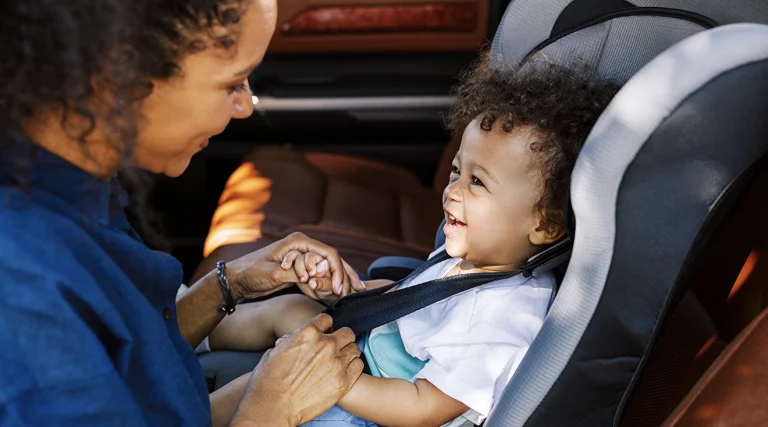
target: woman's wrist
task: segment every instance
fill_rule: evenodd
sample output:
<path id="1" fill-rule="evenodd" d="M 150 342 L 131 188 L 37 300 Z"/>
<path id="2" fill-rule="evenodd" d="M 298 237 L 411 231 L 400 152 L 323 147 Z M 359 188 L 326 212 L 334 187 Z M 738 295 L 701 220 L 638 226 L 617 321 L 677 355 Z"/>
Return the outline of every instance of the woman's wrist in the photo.
<path id="1" fill-rule="evenodd" d="M 297 424 L 292 423 L 284 417 L 282 417 L 273 410 L 267 405 L 258 405 L 248 412 L 254 415 L 252 418 L 247 416 L 236 413 L 230 427 L 297 427 Z M 266 413 L 260 413 L 256 411 L 259 409 L 263 409 L 269 412 Z"/>
<path id="2" fill-rule="evenodd" d="M 239 259 L 226 263 L 226 274 L 229 280 L 230 288 L 230 293 L 236 303 L 239 299 L 248 298 L 255 298 L 260 296 L 265 292 L 258 292 L 254 290 L 261 288 L 253 283 L 253 279 L 246 273 L 248 269 L 247 266 L 242 266 Z M 214 269 L 214 274 L 216 273 Z"/>
<path id="3" fill-rule="evenodd" d="M 290 416 L 286 412 L 290 407 L 279 400 L 279 396 L 270 395 L 264 396 L 258 396 L 247 390 L 240 402 L 245 404 L 238 404 L 230 426 L 235 427 L 296 427 L 299 425 L 292 421 Z"/>
<path id="4" fill-rule="evenodd" d="M 227 264 L 227 272 L 230 282 L 230 292 L 235 302 L 246 297 L 246 296 L 253 297 L 252 295 L 247 295 L 245 281 L 245 276 L 231 268 Z"/>

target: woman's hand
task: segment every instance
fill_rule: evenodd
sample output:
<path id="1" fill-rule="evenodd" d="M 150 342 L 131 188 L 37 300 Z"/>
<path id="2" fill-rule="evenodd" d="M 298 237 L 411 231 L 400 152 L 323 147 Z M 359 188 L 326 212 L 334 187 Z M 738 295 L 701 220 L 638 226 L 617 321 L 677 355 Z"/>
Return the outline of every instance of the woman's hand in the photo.
<path id="1" fill-rule="evenodd" d="M 348 392 L 362 373 L 363 365 L 353 332 L 347 328 L 328 334 L 332 327 L 332 318 L 322 313 L 302 328 L 278 341 L 275 348 L 267 353 L 252 373 L 245 391 L 230 425 L 247 425 L 253 421 L 257 425 L 284 426 L 295 427 L 310 421 L 326 411 Z"/>
<path id="2" fill-rule="evenodd" d="M 299 277 L 293 268 L 282 268 L 281 264 L 289 253 L 304 254 L 313 252 L 327 261 L 330 278 L 330 285 L 336 295 L 344 295 L 352 289 L 361 290 L 365 289 L 357 274 L 340 257 L 338 251 L 331 247 L 310 238 L 300 233 L 293 233 L 288 237 L 240 258 L 227 264 L 227 271 L 232 289 L 232 294 L 235 299 L 267 295 L 294 283 L 307 283 L 309 277 Z"/>
<path id="3" fill-rule="evenodd" d="M 319 254 L 312 252 L 302 254 L 295 250 L 288 253 L 284 258 L 281 264 L 282 269 L 293 269 L 299 280 L 297 284 L 303 293 L 307 296 L 326 305 L 330 305 L 349 293 L 361 290 L 353 286 L 348 290 L 343 287 L 334 288 L 331 282 L 331 278 L 328 261 Z M 351 276 L 357 276 L 357 274 L 346 262 L 342 260 L 346 273 Z M 365 289 L 364 282 L 362 287 Z"/>

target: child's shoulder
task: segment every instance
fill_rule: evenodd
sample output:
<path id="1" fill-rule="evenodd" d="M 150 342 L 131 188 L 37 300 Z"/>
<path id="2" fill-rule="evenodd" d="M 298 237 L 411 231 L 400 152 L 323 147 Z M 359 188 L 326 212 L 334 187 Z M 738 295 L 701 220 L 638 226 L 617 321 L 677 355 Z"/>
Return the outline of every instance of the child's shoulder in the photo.
<path id="1" fill-rule="evenodd" d="M 549 272 L 545 272 L 534 276 L 526 277 L 520 273 L 480 286 L 478 290 L 492 290 L 497 289 L 503 292 L 505 289 L 520 288 L 521 290 L 528 289 L 540 292 L 551 293 L 556 288 L 556 280 L 553 274 Z"/>

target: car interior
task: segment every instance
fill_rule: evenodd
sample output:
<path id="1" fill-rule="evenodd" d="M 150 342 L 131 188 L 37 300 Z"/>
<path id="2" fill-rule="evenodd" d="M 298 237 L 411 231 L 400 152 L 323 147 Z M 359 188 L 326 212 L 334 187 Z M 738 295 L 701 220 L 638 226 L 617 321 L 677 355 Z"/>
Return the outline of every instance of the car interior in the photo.
<path id="1" fill-rule="evenodd" d="M 701 1 L 672 0 L 352 1 L 282 0 L 276 36 L 264 63 L 251 77 L 256 113 L 249 119 L 235 122 L 195 159 L 181 179 L 156 178 L 152 202 L 161 219 L 170 251 L 183 262 L 187 284 L 211 270 L 217 260 L 230 260 L 299 231 L 335 247 L 352 266 L 372 278 L 400 279 L 416 268 L 440 242 L 440 198 L 459 139 L 445 133 L 442 123 L 456 77 L 486 48 L 504 65 L 522 66 L 534 53 L 564 64 L 579 58 L 593 66 L 596 74 L 627 83 L 593 129 L 573 173 L 569 204 L 572 213 L 567 242 L 552 249 L 539 266 L 557 269 L 562 283 L 543 327 L 485 426 L 637 426 L 768 425 L 768 372 L 764 362 L 768 352 L 768 167 L 768 4 L 765 0 Z M 217 387 L 226 382 L 237 359 L 253 366 L 259 355 L 216 351 L 199 357 Z"/>

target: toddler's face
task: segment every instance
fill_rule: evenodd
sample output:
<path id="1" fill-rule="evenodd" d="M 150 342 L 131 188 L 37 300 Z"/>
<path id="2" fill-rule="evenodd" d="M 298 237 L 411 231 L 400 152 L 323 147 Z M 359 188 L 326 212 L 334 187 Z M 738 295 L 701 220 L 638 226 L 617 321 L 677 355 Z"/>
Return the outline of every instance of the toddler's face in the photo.
<path id="1" fill-rule="evenodd" d="M 480 267 L 503 270 L 517 267 L 529 257 L 537 252 L 536 245 L 549 243 L 541 240 L 545 234 L 538 230 L 540 218 L 535 206 L 539 199 L 541 182 L 540 172 L 534 169 L 532 162 L 535 155 L 528 146 L 538 138 L 538 132 L 532 126 L 517 126 L 509 133 L 502 130 L 498 121 L 489 133 L 481 129 L 479 120 L 475 120 L 465 130 L 459 151 L 454 159 L 449 183 L 443 194 L 443 206 L 446 218 L 446 248 L 449 255 L 459 257 Z"/>

